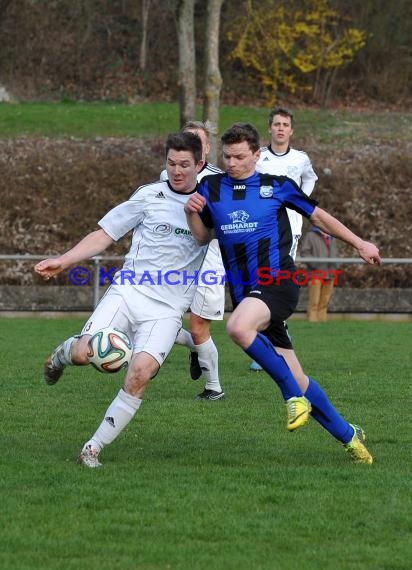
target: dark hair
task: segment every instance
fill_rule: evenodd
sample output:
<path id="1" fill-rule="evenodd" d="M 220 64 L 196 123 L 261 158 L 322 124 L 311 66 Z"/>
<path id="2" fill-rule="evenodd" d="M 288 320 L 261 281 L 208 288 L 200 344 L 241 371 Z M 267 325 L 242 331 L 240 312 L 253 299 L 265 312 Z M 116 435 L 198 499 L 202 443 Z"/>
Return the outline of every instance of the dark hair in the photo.
<path id="1" fill-rule="evenodd" d="M 229 145 L 238 143 L 246 141 L 251 151 L 254 152 L 258 151 L 260 147 L 260 139 L 259 134 L 257 130 L 252 124 L 248 123 L 235 123 L 234 125 L 224 132 L 221 138 L 222 145 Z"/>
<path id="2" fill-rule="evenodd" d="M 202 159 L 203 154 L 201 138 L 198 135 L 191 132 L 180 132 L 173 134 L 169 134 L 166 141 L 165 149 L 167 158 L 168 152 L 172 149 L 178 151 L 189 151 L 192 153 L 195 163 L 198 164 Z"/>
<path id="3" fill-rule="evenodd" d="M 268 124 L 269 128 L 272 124 L 273 119 L 275 115 L 280 115 L 284 117 L 289 117 L 291 121 L 291 125 L 293 128 L 294 122 L 294 118 L 292 113 L 288 110 L 284 108 L 278 107 L 272 110 L 269 115 L 268 122 Z"/>

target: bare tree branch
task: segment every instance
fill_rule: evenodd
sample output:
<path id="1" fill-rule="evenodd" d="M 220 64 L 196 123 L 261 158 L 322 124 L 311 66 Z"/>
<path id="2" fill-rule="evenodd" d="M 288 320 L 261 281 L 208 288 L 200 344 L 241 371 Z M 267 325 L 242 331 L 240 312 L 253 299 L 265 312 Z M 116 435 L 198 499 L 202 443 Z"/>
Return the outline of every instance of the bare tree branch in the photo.
<path id="1" fill-rule="evenodd" d="M 194 6 L 195 0 L 178 0 L 176 3 L 176 11 L 178 38 L 179 54 L 179 75 L 180 119 L 180 125 L 183 126 L 187 121 L 195 119 L 196 87 L 195 39 L 194 38 Z"/>
<path id="2" fill-rule="evenodd" d="M 206 60 L 203 105 L 203 120 L 208 122 L 215 128 L 211 130 L 211 145 L 210 160 L 215 163 L 217 160 L 217 129 L 219 122 L 219 112 L 220 92 L 222 84 L 222 79 L 219 67 L 219 37 L 221 8 L 224 0 L 209 0 L 207 7 L 206 40 Z"/>

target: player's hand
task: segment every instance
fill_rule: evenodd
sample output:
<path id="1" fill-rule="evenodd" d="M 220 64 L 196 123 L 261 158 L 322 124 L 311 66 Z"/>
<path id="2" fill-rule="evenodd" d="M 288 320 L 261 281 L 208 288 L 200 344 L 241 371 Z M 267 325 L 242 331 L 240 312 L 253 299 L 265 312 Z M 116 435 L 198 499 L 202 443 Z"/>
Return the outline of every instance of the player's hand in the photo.
<path id="1" fill-rule="evenodd" d="M 379 249 L 373 244 L 369 242 L 363 241 L 358 249 L 359 256 L 363 259 L 369 264 L 376 264 L 381 265 L 382 261 L 379 253 Z"/>
<path id="2" fill-rule="evenodd" d="M 47 259 L 42 261 L 35 265 L 34 269 L 36 273 L 40 275 L 45 281 L 47 281 L 54 277 L 63 271 L 64 269 L 61 262 L 59 258 L 53 259 Z"/>
<path id="3" fill-rule="evenodd" d="M 185 213 L 190 215 L 191 214 L 200 213 L 203 209 L 206 203 L 206 201 L 204 197 L 196 192 L 190 198 L 186 203 L 184 207 Z"/>

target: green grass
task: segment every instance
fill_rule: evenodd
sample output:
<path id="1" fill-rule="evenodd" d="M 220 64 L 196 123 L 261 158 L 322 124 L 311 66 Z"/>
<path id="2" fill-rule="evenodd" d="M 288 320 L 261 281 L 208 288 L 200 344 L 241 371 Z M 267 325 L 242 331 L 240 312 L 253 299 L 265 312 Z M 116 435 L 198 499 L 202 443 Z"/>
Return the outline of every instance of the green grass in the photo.
<path id="1" fill-rule="evenodd" d="M 249 359 L 227 339 L 223 324 L 214 324 L 214 336 L 220 351 L 221 379 L 228 398 L 221 402 L 200 402 L 193 399 L 202 386 L 188 379 L 186 350 L 177 346 L 147 390 L 143 405 L 125 432 L 102 453 L 103 468 L 94 471 L 79 467 L 74 461 L 84 441 L 93 433 L 122 382 L 122 375 L 106 376 L 88 368 L 70 368 L 55 387 L 47 387 L 41 379 L 42 361 L 53 346 L 82 327 L 81 319 L 30 319 L 1 319 L 0 324 L 2 382 L 1 407 L 1 510 L 0 567 L 4 570 L 68 570 L 80 568 L 106 570 L 289 570 L 298 566 L 310 570 L 397 570 L 410 568 L 410 484 L 408 443 L 410 431 L 411 333 L 411 323 L 330 322 L 322 325 L 292 320 L 290 327 L 298 354 L 307 372 L 316 376 L 340 411 L 351 421 L 359 421 L 368 433 L 369 448 L 375 457 L 374 466 L 353 466 L 341 447 L 312 420 L 304 429 L 290 435 L 285 428 L 285 411 L 277 389 L 265 374 L 248 372 Z"/>
<path id="2" fill-rule="evenodd" d="M 2 137 L 13 137 L 21 135 L 58 137 L 59 136 L 92 137 L 96 136 L 135 137 L 163 135 L 179 129 L 179 109 L 177 104 L 169 103 L 143 103 L 134 105 L 103 103 L 25 103 L 23 104 L 0 104 L 0 132 Z M 318 142 L 328 144 L 362 143 L 369 144 L 376 140 L 393 144 L 393 133 L 396 132 L 397 141 L 410 140 L 412 129 L 412 113 L 375 113 L 335 111 L 325 111 L 309 109 L 295 111 L 299 137 L 303 139 L 314 139 Z M 221 106 L 220 133 L 237 121 L 248 121 L 256 125 L 262 136 L 267 137 L 267 123 L 269 108 Z M 201 119 L 201 108 L 198 106 L 197 115 Z"/>

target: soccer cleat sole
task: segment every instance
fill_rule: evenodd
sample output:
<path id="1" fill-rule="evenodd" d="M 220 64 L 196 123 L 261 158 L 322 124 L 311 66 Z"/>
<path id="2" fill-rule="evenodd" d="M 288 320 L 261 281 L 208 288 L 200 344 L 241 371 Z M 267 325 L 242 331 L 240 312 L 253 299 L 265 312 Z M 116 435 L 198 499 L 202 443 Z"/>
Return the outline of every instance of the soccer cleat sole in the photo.
<path id="1" fill-rule="evenodd" d="M 59 369 L 52 367 L 52 359 L 51 354 L 47 359 L 44 364 L 44 379 L 47 385 L 52 385 L 56 384 L 63 374 L 64 368 Z"/>

